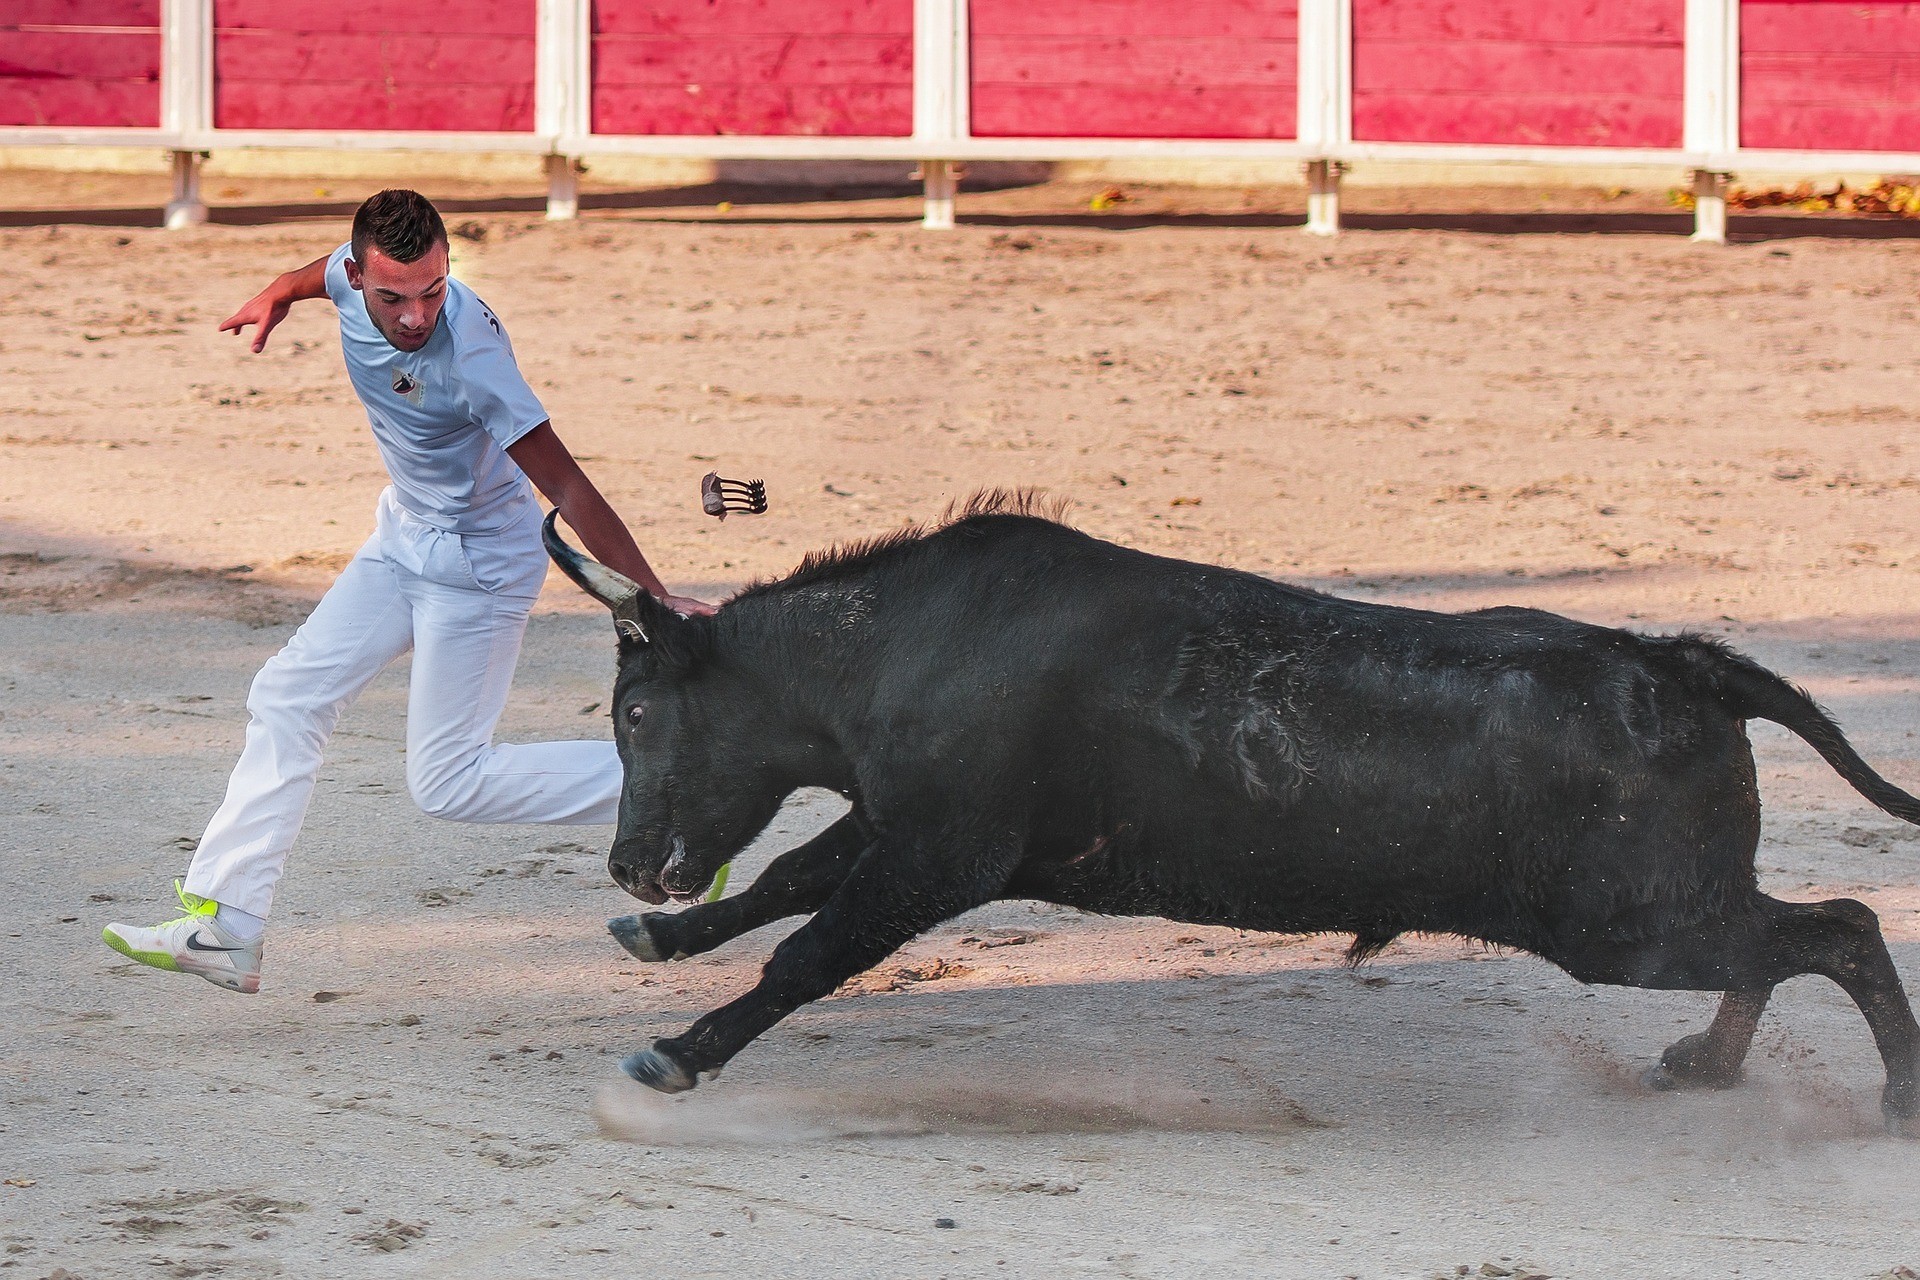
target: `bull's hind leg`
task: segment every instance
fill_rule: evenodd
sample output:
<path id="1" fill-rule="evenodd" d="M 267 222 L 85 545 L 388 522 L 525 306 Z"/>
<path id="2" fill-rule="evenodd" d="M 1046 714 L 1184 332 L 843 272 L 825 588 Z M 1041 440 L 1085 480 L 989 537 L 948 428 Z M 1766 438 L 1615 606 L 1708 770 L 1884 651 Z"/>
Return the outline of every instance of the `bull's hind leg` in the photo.
<path id="1" fill-rule="evenodd" d="M 1853 899 L 1836 899 L 1814 904 L 1770 903 L 1775 913 L 1772 931 L 1782 956 L 1795 972 L 1816 972 L 1835 981 L 1853 998 L 1868 1022 L 1889 1074 L 1883 1094 L 1883 1111 L 1890 1132 L 1920 1137 L 1920 1030 L 1872 909 Z"/>
<path id="2" fill-rule="evenodd" d="M 872 845 L 816 914 L 777 946 L 752 991 L 697 1020 L 687 1031 L 628 1057 L 621 1065 L 630 1077 L 666 1093 L 692 1088 L 701 1073 L 716 1071 L 750 1042 L 798 1007 L 829 995 L 846 980 L 869 969 L 919 933 L 995 898 L 1006 883 L 1018 850 L 958 837 L 910 849 Z"/>
<path id="3" fill-rule="evenodd" d="M 1723 990 L 1745 998 L 1723 1005 L 1724 1038 L 1716 1043 L 1712 1029 L 1707 1034 L 1709 1068 L 1724 1069 L 1735 1045 L 1751 1038 L 1745 1024 L 1765 1002 L 1753 996 L 1797 975 L 1816 974 L 1830 978 L 1851 996 L 1867 1020 L 1888 1072 L 1882 1105 L 1891 1131 L 1915 1133 L 1920 1122 L 1920 1031 L 1872 910 L 1854 899 L 1837 899 L 1816 903 L 1787 903 L 1762 896 L 1743 914 L 1701 924 L 1685 932 L 1636 944 L 1586 948 L 1560 963 L 1581 980 L 1663 989 Z"/>
<path id="4" fill-rule="evenodd" d="M 846 815 L 811 840 L 775 858 L 744 892 L 714 902 L 699 904 L 674 913 L 660 912 L 621 916 L 607 922 L 610 933 L 634 956 L 648 962 L 671 960 L 704 953 L 753 930 L 787 917 L 816 912 L 839 886 L 872 837 L 855 814 Z"/>
<path id="5" fill-rule="evenodd" d="M 1660 1090 L 1699 1088 L 1726 1089 L 1738 1084 L 1743 1078 L 1742 1066 L 1761 1017 L 1771 995 L 1771 987 L 1755 991 L 1726 991 L 1708 1031 L 1687 1036 L 1667 1048 L 1660 1059 L 1642 1078 L 1649 1087 Z"/>

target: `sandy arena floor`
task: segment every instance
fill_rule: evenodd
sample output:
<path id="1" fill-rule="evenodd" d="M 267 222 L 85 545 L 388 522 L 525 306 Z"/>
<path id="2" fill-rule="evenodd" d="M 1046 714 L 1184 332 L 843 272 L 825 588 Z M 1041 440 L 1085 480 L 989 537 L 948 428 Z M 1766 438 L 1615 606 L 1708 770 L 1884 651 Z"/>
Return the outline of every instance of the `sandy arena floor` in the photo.
<path id="1" fill-rule="evenodd" d="M 1541 962 L 1441 939 L 1407 939 L 1357 973 L 1338 966 L 1343 939 L 1289 939 L 1004 904 L 953 922 L 762 1038 L 715 1084 L 670 1101 L 619 1080 L 616 1058 L 751 985 L 774 931 L 670 968 L 633 963 L 601 929 L 631 905 L 604 874 L 605 830 L 455 827 L 419 816 L 401 781 L 403 665 L 344 721 L 279 904 L 257 999 L 124 964 L 96 941 L 105 920 L 153 916 L 220 792 L 241 734 L 246 684 L 367 531 L 383 473 L 339 364 L 329 306 L 298 309 L 258 358 L 214 325 L 271 277 L 345 238 L 337 213 L 171 234 L 135 225 L 32 225 L 33 193 L 8 174 L 0 229 L 0 719 L 0 846 L 15 869 L 0 1012 L 0 1276 L 335 1276 L 824 1275 L 1875 1277 L 1920 1265 L 1920 1145 L 1879 1134 L 1880 1067 L 1860 1016 L 1833 985 L 1807 978 L 1781 989 L 1739 1091 L 1652 1096 L 1634 1082 L 1663 1046 L 1711 1017 L 1710 996 L 1583 988 Z M 1812 689 L 1888 776 L 1920 788 L 1920 403 L 1913 365 L 1920 245 L 1899 225 L 1737 219 L 1754 240 L 1715 251 L 1690 245 L 1653 202 L 1517 198 L 1484 220 L 1405 192 L 1368 229 L 1326 243 L 1300 235 L 1286 194 L 1137 192 L 1120 219 L 1084 216 L 1086 192 L 1045 189 L 974 197 L 974 225 L 924 234 L 903 197 L 772 205 L 629 201 L 565 226 L 522 211 L 457 213 L 456 268 L 498 310 L 554 420 L 674 587 L 717 596 L 834 541 L 891 529 L 988 485 L 1045 488 L 1091 533 L 1353 595 L 1450 609 L 1525 602 L 1608 623 L 1715 630 Z M 1878 909 L 1909 987 L 1920 986 L 1920 834 L 1859 800 L 1798 740 L 1759 724 L 1767 888 L 1792 899 L 1852 894 Z M 611 652 L 604 616 L 556 576 L 534 621 L 503 737 L 601 736 Z M 697 512 L 701 473 L 766 477 L 773 513 L 719 524 Z M 832 797 L 799 796 L 740 875 L 835 813 Z M 60 178 L 38 203 L 110 211 L 145 198 Z"/>

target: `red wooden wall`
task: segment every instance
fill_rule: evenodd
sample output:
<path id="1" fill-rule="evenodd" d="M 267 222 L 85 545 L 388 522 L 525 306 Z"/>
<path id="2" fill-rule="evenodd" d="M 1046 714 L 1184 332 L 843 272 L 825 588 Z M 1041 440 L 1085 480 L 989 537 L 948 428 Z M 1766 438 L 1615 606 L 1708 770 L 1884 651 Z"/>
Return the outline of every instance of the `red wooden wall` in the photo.
<path id="1" fill-rule="evenodd" d="M 1865 0 L 1743 0 L 1741 11 L 1741 145 L 1766 149 L 1920 151 L 1920 4 Z"/>
<path id="2" fill-rule="evenodd" d="M 434 0 L 423 6 L 382 0 L 214 0 L 214 125 L 219 128 L 334 130 L 413 130 L 532 131 L 534 124 L 536 0 Z"/>
<path id="3" fill-rule="evenodd" d="M 1683 136 L 1684 0 L 1353 0 L 1353 134 L 1360 141 L 1636 147 L 1679 147 Z"/>
<path id="4" fill-rule="evenodd" d="M 592 126 L 594 132 L 620 134 L 901 136 L 912 133 L 913 0 L 594 0 Z"/>
<path id="5" fill-rule="evenodd" d="M 1684 0 L 1354 0 L 1354 136 L 1361 141 L 1651 147 L 1681 145 Z M 972 130 L 980 136 L 1289 138 L 1296 134 L 1298 0 L 971 0 Z M 595 131 L 633 134 L 908 135 L 912 124 L 913 0 L 594 0 L 592 110 Z M 219 128 L 528 131 L 534 126 L 536 0 L 434 0 L 424 9 L 382 0 L 215 0 L 215 123 Z M 1920 151 L 1920 0 L 1742 0 L 1742 145 L 1787 150 Z M 160 0 L 0 0 L 0 125 L 155 127 L 160 123 Z"/>
<path id="6" fill-rule="evenodd" d="M 0 0 L 0 125 L 53 126 L 153 127 L 160 124 L 160 0 Z"/>
<path id="7" fill-rule="evenodd" d="M 1287 0 L 971 0 L 971 129 L 976 136 L 1199 138 L 1291 138 L 1297 134 L 1297 3 Z"/>

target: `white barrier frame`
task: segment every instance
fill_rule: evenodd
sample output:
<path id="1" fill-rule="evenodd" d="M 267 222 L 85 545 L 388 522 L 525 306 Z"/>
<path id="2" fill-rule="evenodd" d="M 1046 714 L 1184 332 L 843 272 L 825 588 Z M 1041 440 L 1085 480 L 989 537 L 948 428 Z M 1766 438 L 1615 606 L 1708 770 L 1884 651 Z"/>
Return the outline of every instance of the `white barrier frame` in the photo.
<path id="1" fill-rule="evenodd" d="M 211 129 L 213 121 L 213 0 L 162 0 L 161 129 L 180 137 Z M 175 146 L 171 154 L 172 193 L 162 219 L 166 228 L 175 229 L 205 222 L 209 212 L 199 192 L 200 158 L 195 152 Z"/>
<path id="2" fill-rule="evenodd" d="M 213 125 L 213 0 L 162 0 L 161 125 L 156 128 L 0 127 L 0 146 L 155 147 L 170 153 L 174 187 L 163 218 L 169 229 L 194 225 L 208 218 L 199 185 L 201 161 L 212 151 L 262 148 L 373 151 L 496 152 L 542 155 L 546 165 L 549 219 L 577 217 L 580 164 L 593 156 L 766 160 L 896 160 L 915 163 L 924 185 L 924 227 L 950 229 L 961 166 L 968 161 L 1054 161 L 1151 158 L 1255 161 L 1302 166 L 1308 182 L 1308 234 L 1338 233 L 1340 177 L 1349 164 L 1368 161 L 1678 168 L 1693 175 L 1696 242 L 1725 242 L 1727 184 L 1737 168 L 1799 173 L 1920 171 L 1920 153 L 1744 150 L 1740 145 L 1740 0 L 1686 0 L 1683 140 L 1677 149 L 1510 146 L 1355 141 L 1352 136 L 1352 0 L 1299 0 L 1298 138 L 1287 140 L 1075 138 L 979 138 L 971 135 L 968 0 L 914 0 L 913 127 L 909 136 L 596 135 L 591 129 L 591 0 L 537 0 L 535 129 L 526 133 L 232 130 Z"/>
<path id="3" fill-rule="evenodd" d="M 1344 151 L 1351 142 L 1352 65 L 1351 0 L 1300 0 L 1297 11 L 1298 91 L 1296 130 L 1300 144 L 1316 152 L 1303 161 L 1308 187 L 1307 233 L 1322 236 L 1336 235 L 1339 229 L 1339 184 L 1345 165 Z"/>
<path id="4" fill-rule="evenodd" d="M 575 135 L 590 131 L 591 111 L 591 0 L 540 0 L 536 18 L 535 134 L 547 137 Z M 550 149 L 544 158 L 549 191 L 546 217 L 552 220 L 570 220 L 578 215 L 578 191 L 579 159 Z"/>

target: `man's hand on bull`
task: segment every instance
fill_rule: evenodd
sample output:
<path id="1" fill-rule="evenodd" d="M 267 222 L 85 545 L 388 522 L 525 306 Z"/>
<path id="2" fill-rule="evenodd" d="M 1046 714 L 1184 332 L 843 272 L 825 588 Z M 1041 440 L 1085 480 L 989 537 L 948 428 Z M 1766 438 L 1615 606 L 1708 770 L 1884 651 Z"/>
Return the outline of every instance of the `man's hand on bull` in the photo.
<path id="1" fill-rule="evenodd" d="M 718 606 L 696 598 L 671 595 L 660 596 L 661 602 L 678 614 L 688 617 L 700 617 L 711 616 L 717 613 Z"/>

